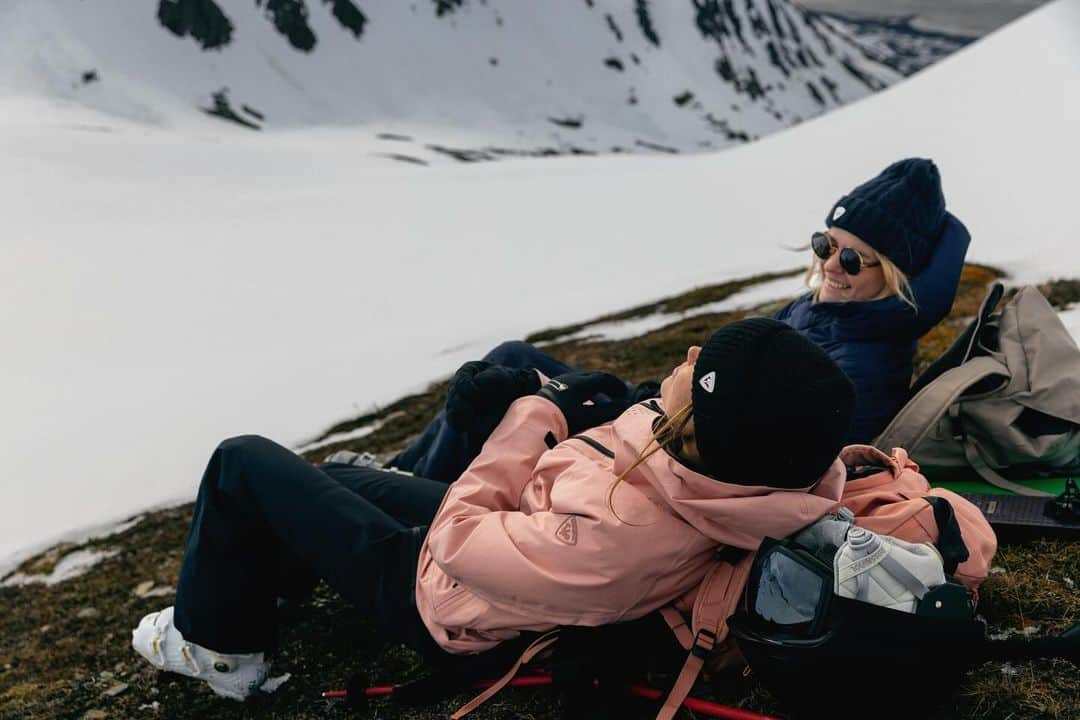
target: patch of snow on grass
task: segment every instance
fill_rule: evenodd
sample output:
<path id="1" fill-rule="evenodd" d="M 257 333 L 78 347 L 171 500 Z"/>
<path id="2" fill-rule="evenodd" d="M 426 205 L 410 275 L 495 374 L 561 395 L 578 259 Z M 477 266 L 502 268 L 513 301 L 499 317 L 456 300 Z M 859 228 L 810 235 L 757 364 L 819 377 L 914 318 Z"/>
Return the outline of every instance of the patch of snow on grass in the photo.
<path id="1" fill-rule="evenodd" d="M 395 418 L 400 413 L 395 413 L 383 419 L 346 431 L 335 433 L 319 439 L 301 445 L 294 450 L 299 454 L 303 454 L 330 445 L 367 436 L 379 429 L 387 422 Z"/>
<path id="2" fill-rule="evenodd" d="M 1022 629 L 1008 628 L 999 633 L 990 634 L 989 638 L 996 641 L 1007 639 L 1015 635 L 1021 635 L 1025 637 L 1032 637 L 1039 633 L 1041 626 L 1029 626 Z"/>
<path id="3" fill-rule="evenodd" d="M 4 557 L 0 553 L 0 578 L 4 578 L 13 570 L 28 559 L 50 548 L 62 543 L 83 544 L 91 540 L 104 538 L 123 533 L 130 529 L 142 521 L 144 515 L 140 514 L 120 522 L 110 522 L 76 530 L 53 536 L 49 539 L 23 548 L 19 551 Z M 148 509 L 149 511 L 166 507 L 162 506 Z"/>
<path id="4" fill-rule="evenodd" d="M 64 556 L 56 565 L 50 574 L 32 574 L 16 573 L 0 582 L 0 586 L 6 587 L 23 586 L 33 584 L 42 584 L 49 586 L 84 575 L 98 563 L 119 553 L 118 549 L 99 550 L 85 549 L 71 552 Z"/>
<path id="5" fill-rule="evenodd" d="M 259 688 L 263 693 L 272 694 L 291 678 L 291 673 L 286 673 L 280 676 L 272 678 L 268 678 Z"/>

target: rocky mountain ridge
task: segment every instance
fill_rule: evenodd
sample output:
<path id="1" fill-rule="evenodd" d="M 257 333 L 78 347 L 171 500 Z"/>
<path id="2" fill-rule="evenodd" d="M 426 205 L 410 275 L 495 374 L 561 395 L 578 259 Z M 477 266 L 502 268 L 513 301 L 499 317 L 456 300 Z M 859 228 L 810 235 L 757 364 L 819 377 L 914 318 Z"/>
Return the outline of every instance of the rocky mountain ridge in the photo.
<path id="1" fill-rule="evenodd" d="M 510 156 L 623 152 L 699 152 L 745 143 L 801 122 L 885 88 L 903 78 L 884 52 L 870 53 L 842 21 L 805 10 L 788 0 L 685 0 L 671 1 L 563 0 L 541 4 L 515 0 L 160 0 L 151 8 L 134 8 L 122 0 L 74 4 L 47 0 L 23 0 L 0 12 L 7 61 L 0 66 L 0 88 L 27 86 L 119 116 L 156 125 L 183 125 L 202 112 L 266 130 L 374 128 L 386 142 L 420 142 L 422 149 L 385 145 L 386 157 L 426 163 L 436 159 L 479 160 Z"/>

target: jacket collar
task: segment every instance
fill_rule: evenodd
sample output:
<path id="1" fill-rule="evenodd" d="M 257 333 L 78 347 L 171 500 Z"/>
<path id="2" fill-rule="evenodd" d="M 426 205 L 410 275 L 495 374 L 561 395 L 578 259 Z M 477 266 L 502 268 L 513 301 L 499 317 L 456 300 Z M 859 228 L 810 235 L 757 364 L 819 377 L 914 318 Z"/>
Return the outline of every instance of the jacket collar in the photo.
<path id="1" fill-rule="evenodd" d="M 660 449 L 627 475 L 627 481 L 633 484 L 645 483 L 654 490 L 654 494 L 676 514 L 703 534 L 721 543 L 754 548 L 766 534 L 776 537 L 783 537 L 824 515 L 835 507 L 842 493 L 845 475 L 844 464 L 837 459 L 819 480 L 810 487 L 795 490 L 770 486 L 766 476 L 759 485 L 726 483 L 692 469 Z M 652 428 L 655 412 L 644 405 L 634 405 L 613 422 L 614 470 L 617 476 L 627 471 L 637 460 L 642 449 L 649 447 L 653 437 Z"/>

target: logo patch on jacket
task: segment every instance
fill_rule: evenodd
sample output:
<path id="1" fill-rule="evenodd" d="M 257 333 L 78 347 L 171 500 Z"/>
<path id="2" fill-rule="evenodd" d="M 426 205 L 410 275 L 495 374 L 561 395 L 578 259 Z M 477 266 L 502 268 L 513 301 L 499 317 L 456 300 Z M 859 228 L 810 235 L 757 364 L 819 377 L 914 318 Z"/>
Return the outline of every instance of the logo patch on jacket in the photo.
<path id="1" fill-rule="evenodd" d="M 558 528 L 555 534 L 557 539 L 568 545 L 576 545 L 577 539 L 577 535 L 576 516 L 570 515 Z"/>
<path id="2" fill-rule="evenodd" d="M 716 371 L 711 371 L 699 379 L 699 384 L 707 393 L 712 393 L 714 390 L 716 378 Z"/>

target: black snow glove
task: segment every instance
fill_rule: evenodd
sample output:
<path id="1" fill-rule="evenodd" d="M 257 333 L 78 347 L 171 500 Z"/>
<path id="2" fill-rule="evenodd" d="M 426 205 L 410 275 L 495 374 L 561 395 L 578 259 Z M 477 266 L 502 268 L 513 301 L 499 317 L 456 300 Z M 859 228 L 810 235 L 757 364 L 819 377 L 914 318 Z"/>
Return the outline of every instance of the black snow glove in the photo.
<path id="1" fill-rule="evenodd" d="M 477 418 L 501 418 L 511 403 L 518 398 L 535 393 L 540 386 L 540 378 L 534 369 L 516 369 L 481 361 L 472 361 L 464 364 L 454 375 L 449 386 L 445 408 L 447 423 L 460 433 L 470 429 Z"/>
<path id="2" fill-rule="evenodd" d="M 649 380 L 639 384 L 630 390 L 629 399 L 629 404 L 635 404 L 649 399 L 658 398 L 660 395 L 660 383 Z"/>
<path id="3" fill-rule="evenodd" d="M 537 393 L 557 406 L 566 419 L 569 434 L 573 435 L 613 420 L 629 407 L 626 397 L 628 392 L 625 384 L 617 377 L 608 373 L 588 371 L 578 371 L 560 375 L 548 381 Z M 585 401 L 601 393 L 610 397 L 611 401 L 585 405 Z"/>

